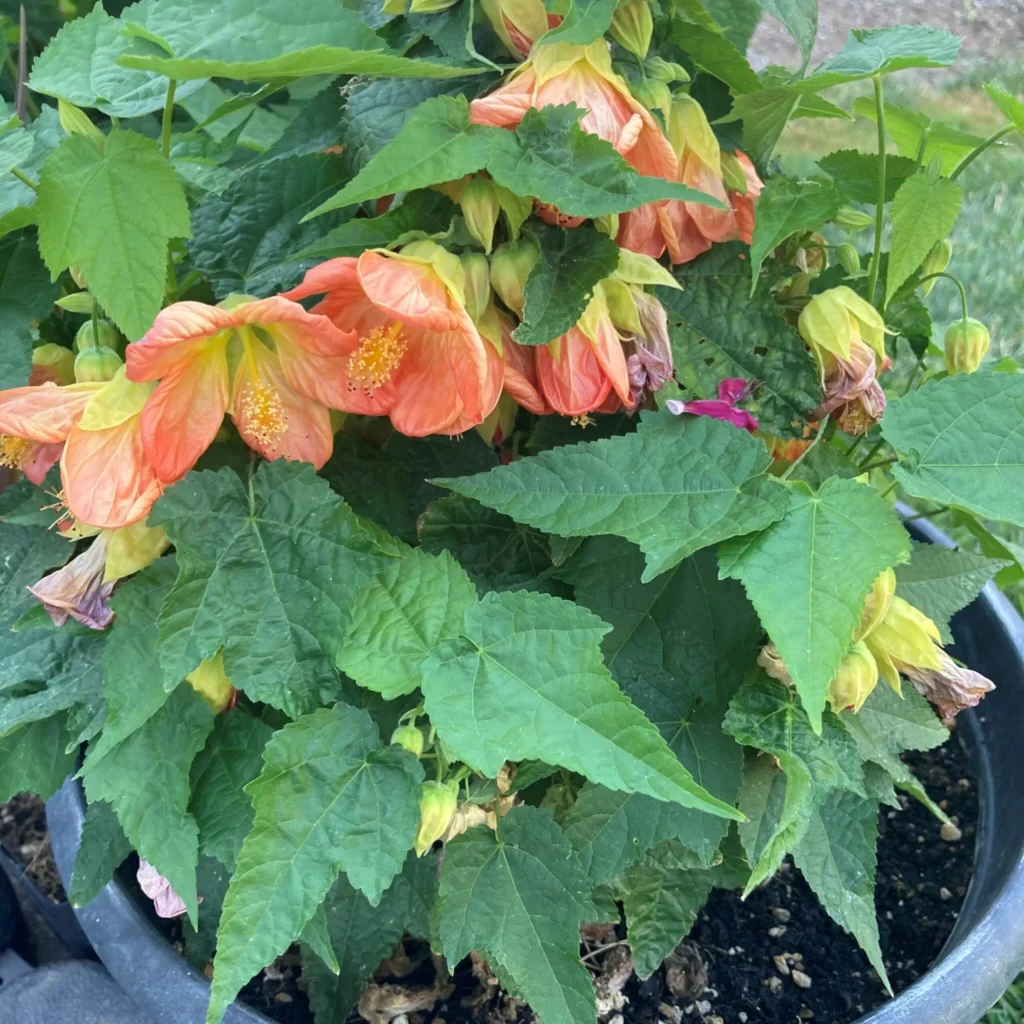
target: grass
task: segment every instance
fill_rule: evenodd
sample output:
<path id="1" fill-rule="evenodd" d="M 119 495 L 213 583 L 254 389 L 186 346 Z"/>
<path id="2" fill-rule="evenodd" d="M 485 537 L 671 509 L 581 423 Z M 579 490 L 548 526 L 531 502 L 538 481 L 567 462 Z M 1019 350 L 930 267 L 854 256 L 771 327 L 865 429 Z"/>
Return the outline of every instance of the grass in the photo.
<path id="1" fill-rule="evenodd" d="M 1007 991 L 1002 998 L 984 1018 L 980 1024 L 1024 1024 L 1024 974 Z"/>

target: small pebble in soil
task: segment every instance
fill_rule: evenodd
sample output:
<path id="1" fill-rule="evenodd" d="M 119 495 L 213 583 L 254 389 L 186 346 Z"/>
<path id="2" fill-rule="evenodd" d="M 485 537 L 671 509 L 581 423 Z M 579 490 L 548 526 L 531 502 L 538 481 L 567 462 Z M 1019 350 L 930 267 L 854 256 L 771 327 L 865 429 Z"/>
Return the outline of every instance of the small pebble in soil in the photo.
<path id="1" fill-rule="evenodd" d="M 785 935 L 787 930 L 786 926 L 780 926 L 782 925 L 773 927 L 768 930 L 768 935 L 773 938 L 780 938 Z"/>
<path id="2" fill-rule="evenodd" d="M 782 979 L 776 976 L 772 976 L 766 980 L 767 986 L 772 993 L 777 995 L 782 992 L 783 984 Z"/>
<path id="3" fill-rule="evenodd" d="M 940 899 L 944 901 L 949 901 L 953 895 L 951 891 L 944 886 L 940 888 L 939 893 Z"/>
<path id="4" fill-rule="evenodd" d="M 790 911 L 784 908 L 778 907 L 773 907 L 770 912 L 774 918 L 782 924 L 786 924 L 790 921 L 791 915 Z"/>
<path id="5" fill-rule="evenodd" d="M 940 838 L 947 842 L 958 842 L 962 837 L 962 831 L 956 824 L 951 821 L 942 824 L 940 831 Z"/>
<path id="6" fill-rule="evenodd" d="M 789 976 L 790 972 L 790 969 L 785 955 L 780 954 L 773 957 L 774 964 L 778 972 L 784 976 Z"/>
<path id="7" fill-rule="evenodd" d="M 794 969 L 791 975 L 794 984 L 803 989 L 809 989 L 812 984 L 812 979 L 802 971 Z"/>

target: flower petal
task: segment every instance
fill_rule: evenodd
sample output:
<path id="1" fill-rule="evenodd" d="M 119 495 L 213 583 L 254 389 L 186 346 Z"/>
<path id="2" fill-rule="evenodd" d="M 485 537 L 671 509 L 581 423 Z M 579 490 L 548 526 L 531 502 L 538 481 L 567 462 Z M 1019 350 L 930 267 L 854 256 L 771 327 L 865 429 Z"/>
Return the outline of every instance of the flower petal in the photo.
<path id="1" fill-rule="evenodd" d="M 12 389 L 0 392 L 0 433 L 29 440 L 47 443 L 63 442 L 79 419 L 92 396 L 104 386 L 101 382 L 63 386 L 48 383 Z"/>
<path id="2" fill-rule="evenodd" d="M 104 570 L 110 534 L 100 533 L 86 550 L 60 569 L 27 588 L 41 603 L 56 626 L 63 626 L 70 617 L 94 630 L 103 630 L 112 623 L 115 615 L 107 602 L 113 590 L 113 582 L 104 584 Z"/>
<path id="3" fill-rule="evenodd" d="M 377 307 L 393 319 L 410 326 L 438 332 L 457 330 L 461 324 L 460 312 L 440 276 L 429 264 L 403 260 L 400 255 L 391 257 L 372 251 L 366 251 L 358 259 L 359 281 L 368 299 Z"/>
<path id="4" fill-rule="evenodd" d="M 64 445 L 62 441 L 55 443 L 38 443 L 34 444 L 27 458 L 22 464 L 20 469 L 29 480 L 37 486 L 41 486 L 50 470 L 60 459 Z"/>
<path id="5" fill-rule="evenodd" d="M 700 203 L 688 202 L 684 205 L 703 237 L 713 242 L 720 242 L 736 237 L 737 231 L 736 219 L 728 202 L 728 197 L 722 180 L 695 152 L 687 152 L 684 157 L 681 169 L 681 180 L 689 186 L 719 199 L 726 205 L 726 209 L 717 209 Z"/>
<path id="6" fill-rule="evenodd" d="M 576 416 L 595 411 L 604 402 L 612 388 L 611 382 L 598 360 L 595 345 L 575 326 L 555 342 L 539 347 L 536 354 L 538 377 L 544 397 L 554 410 L 566 416 Z"/>
<path id="7" fill-rule="evenodd" d="M 220 332 L 231 329 L 240 322 L 234 311 L 193 301 L 174 303 L 160 312 L 150 330 L 138 341 L 128 345 L 126 351 L 127 376 L 130 380 L 140 382 L 161 379 L 198 356 L 207 341 Z"/>
<path id="8" fill-rule="evenodd" d="M 307 312 L 300 304 L 279 295 L 239 305 L 231 311 L 239 322 L 261 327 L 279 344 L 294 346 L 306 352 L 323 356 L 347 355 L 356 344 L 356 333 L 340 331 L 325 315 Z"/>
<path id="9" fill-rule="evenodd" d="M 553 411 L 540 390 L 537 369 L 537 350 L 531 346 L 522 346 L 515 342 L 505 330 L 505 323 L 503 323 L 504 390 L 513 397 L 518 404 L 537 415 L 547 415 Z"/>
<path id="10" fill-rule="evenodd" d="M 501 355 L 489 341 L 484 340 L 483 344 L 487 355 L 487 378 L 481 397 L 483 414 L 480 420 L 476 420 L 464 412 L 445 428 L 441 433 L 452 435 L 460 434 L 485 421 L 497 405 L 503 389 L 505 373 L 505 365 Z"/>

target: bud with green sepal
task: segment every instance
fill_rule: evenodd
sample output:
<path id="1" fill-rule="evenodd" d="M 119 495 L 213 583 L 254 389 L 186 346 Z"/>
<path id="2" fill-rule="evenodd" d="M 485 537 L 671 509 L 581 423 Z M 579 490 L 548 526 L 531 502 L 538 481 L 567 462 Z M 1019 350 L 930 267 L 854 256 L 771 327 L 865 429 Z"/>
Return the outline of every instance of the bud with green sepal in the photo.
<path id="1" fill-rule="evenodd" d="M 867 646 L 863 641 L 856 642 L 849 652 L 842 660 L 830 685 L 828 697 L 834 711 L 838 712 L 844 709 L 849 709 L 855 712 L 859 711 L 877 684 L 879 676 L 878 666 Z"/>
<path id="2" fill-rule="evenodd" d="M 949 265 L 952 254 L 952 245 L 949 239 L 944 239 L 935 243 L 926 256 L 921 267 L 921 273 L 924 280 L 921 289 L 922 296 L 929 295 L 937 280 L 935 276 L 946 270 Z"/>
<path id="3" fill-rule="evenodd" d="M 398 726 L 392 734 L 390 742 L 399 746 L 419 757 L 423 754 L 425 743 L 423 732 L 418 726 L 410 723 Z"/>
<path id="4" fill-rule="evenodd" d="M 463 190 L 460 200 L 460 204 L 467 228 L 474 239 L 490 254 L 493 246 L 494 229 L 501 211 L 499 199 L 493 184 L 489 179 L 477 177 L 468 182 Z"/>
<path id="5" fill-rule="evenodd" d="M 874 217 L 851 206 L 843 206 L 833 218 L 833 222 L 846 230 L 855 232 L 864 230 L 874 224 Z"/>
<path id="6" fill-rule="evenodd" d="M 112 380 L 116 373 L 124 365 L 122 359 L 115 350 L 104 345 L 99 345 L 80 350 L 74 361 L 74 375 L 77 383 L 98 382 L 106 382 Z"/>
<path id="7" fill-rule="evenodd" d="M 495 250 L 490 260 L 490 280 L 492 288 L 510 310 L 521 316 L 524 309 L 523 290 L 540 253 L 535 244 L 522 240 L 514 243 L 504 243 Z"/>
<path id="8" fill-rule="evenodd" d="M 97 347 L 104 347 L 117 350 L 120 339 L 118 333 L 111 323 L 105 320 L 89 320 L 82 325 L 77 332 L 73 348 L 76 352 L 80 352 Z"/>
<path id="9" fill-rule="evenodd" d="M 746 194 L 748 183 L 745 170 L 733 152 L 722 150 L 720 155 L 723 183 L 728 190 Z"/>
<path id="10" fill-rule="evenodd" d="M 613 16 L 610 28 L 610 34 L 622 47 L 643 61 L 646 57 L 650 46 L 653 29 L 653 16 L 647 0 L 629 0 L 617 8 Z"/>
<path id="11" fill-rule="evenodd" d="M 74 367 L 75 357 L 73 352 L 64 346 L 53 343 L 46 343 L 33 349 L 32 354 L 32 369 L 30 383 L 35 384 L 50 382 L 60 385 L 67 385 L 74 382 Z"/>
<path id="12" fill-rule="evenodd" d="M 420 804 L 420 821 L 414 843 L 414 848 L 418 857 L 424 856 L 445 833 L 457 808 L 458 782 L 425 781 L 422 785 Z"/>
<path id="13" fill-rule="evenodd" d="M 611 238 L 616 238 L 619 229 L 620 219 L 618 214 L 608 214 L 594 218 L 594 227 Z"/>
<path id="14" fill-rule="evenodd" d="M 951 375 L 962 373 L 973 373 L 979 368 L 990 347 L 990 334 L 986 326 L 978 320 L 968 317 L 950 325 L 944 336 L 944 359 L 947 372 Z"/>
<path id="15" fill-rule="evenodd" d="M 838 263 L 842 266 L 848 276 L 855 276 L 861 273 L 861 263 L 860 256 L 856 248 L 851 243 L 841 243 L 835 250 Z"/>

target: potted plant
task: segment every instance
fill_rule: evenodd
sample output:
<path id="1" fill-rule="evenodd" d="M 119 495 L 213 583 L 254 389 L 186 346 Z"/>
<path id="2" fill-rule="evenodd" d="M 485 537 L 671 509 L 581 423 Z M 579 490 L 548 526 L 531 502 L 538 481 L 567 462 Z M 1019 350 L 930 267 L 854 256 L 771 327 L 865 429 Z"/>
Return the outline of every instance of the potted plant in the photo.
<path id="1" fill-rule="evenodd" d="M 321 1020 L 345 1019 L 374 967 L 407 931 L 425 937 L 452 967 L 469 956 L 548 1024 L 594 1021 L 595 992 L 579 951 L 581 925 L 623 929 L 637 977 L 648 977 L 673 952 L 715 886 L 755 890 L 789 857 L 888 986 L 873 905 L 878 809 L 905 789 L 945 818 L 899 757 L 943 742 L 947 724 L 991 690 L 981 644 L 964 664 L 949 652 L 950 620 L 1006 562 L 913 544 L 893 504 L 897 487 L 927 515 L 950 508 L 992 549 L 998 522 L 1024 526 L 1020 481 L 1024 380 L 1013 363 L 984 364 L 990 341 L 947 263 L 963 168 L 1023 122 L 1020 100 L 989 87 L 1009 123 L 987 139 L 959 136 L 886 106 L 882 84 L 892 71 L 951 65 L 959 42 L 939 28 L 858 30 L 841 53 L 806 74 L 813 33 L 789 17 L 804 66 L 755 74 L 734 39 L 699 4 L 575 3 L 552 15 L 539 3 L 399 3 L 359 14 L 339 3 L 145 1 L 113 18 L 100 7 L 66 25 L 34 62 L 26 85 L 43 101 L 38 116 L 3 133 L 5 279 L 15 291 L 0 396 L 3 464 L 25 477 L 0 496 L 4 558 L 0 747 L 4 791 L 54 792 L 70 772 L 54 840 L 78 903 L 96 895 L 131 851 L 156 914 L 217 935 L 210 990 L 158 968 L 169 1020 L 201 994 L 207 1024 L 218 1024 L 250 977 L 298 942 L 313 1009 Z M 776 141 L 790 117 L 848 117 L 821 90 L 870 80 L 878 151 L 838 150 L 807 180 L 772 172 Z M 992 886 L 1018 886 L 1019 835 L 1002 864 L 984 870 L 964 951 L 1007 913 Z M 1016 933 L 948 1019 L 965 1024 L 997 996 L 1023 943 Z M 958 284 L 963 308 L 938 348 L 920 293 Z M 82 917 L 113 911 L 125 890 L 108 887 Z M 123 983 L 125 949 L 103 951 Z M 221 883 L 197 876 L 202 857 Z M 902 153 L 887 155 L 887 124 Z"/>

